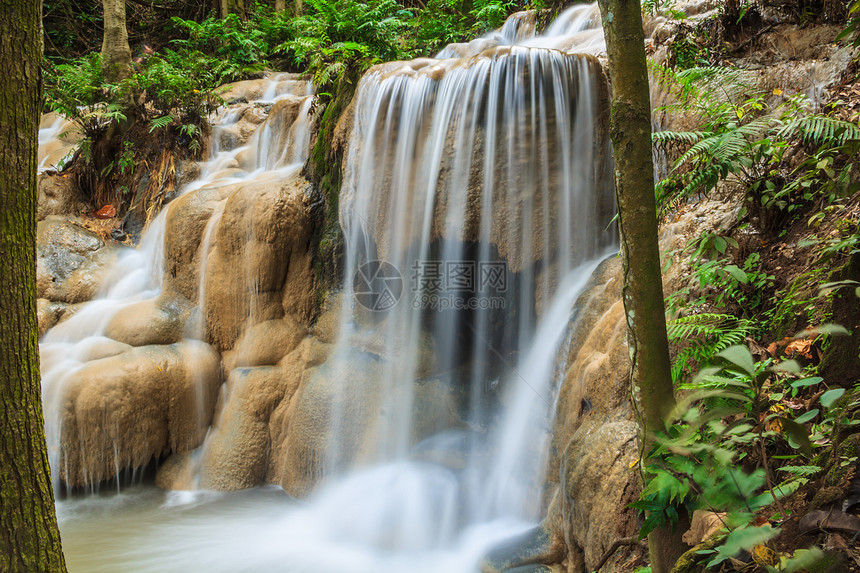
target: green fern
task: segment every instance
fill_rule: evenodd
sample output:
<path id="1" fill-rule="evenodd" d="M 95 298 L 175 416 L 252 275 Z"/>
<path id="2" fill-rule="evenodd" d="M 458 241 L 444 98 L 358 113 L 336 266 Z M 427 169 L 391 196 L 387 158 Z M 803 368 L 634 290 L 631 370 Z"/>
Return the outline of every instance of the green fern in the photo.
<path id="1" fill-rule="evenodd" d="M 855 124 L 834 118 L 817 115 L 794 118 L 788 121 L 777 131 L 777 137 L 788 139 L 798 136 L 803 142 L 820 144 L 827 143 L 842 146 L 852 140 L 860 140 L 860 128 Z"/>
<path id="2" fill-rule="evenodd" d="M 737 318 L 731 315 L 712 313 L 703 313 L 667 320 L 669 341 L 683 346 L 676 356 L 672 366 L 672 376 L 675 383 L 681 382 L 689 377 L 691 373 L 718 353 L 730 346 L 742 344 L 747 336 L 753 332 L 755 326 L 751 321 Z"/>
<path id="3" fill-rule="evenodd" d="M 152 119 L 149 124 L 150 127 L 149 132 L 151 133 L 157 129 L 163 128 L 171 124 L 174 120 L 173 116 L 169 114 Z"/>

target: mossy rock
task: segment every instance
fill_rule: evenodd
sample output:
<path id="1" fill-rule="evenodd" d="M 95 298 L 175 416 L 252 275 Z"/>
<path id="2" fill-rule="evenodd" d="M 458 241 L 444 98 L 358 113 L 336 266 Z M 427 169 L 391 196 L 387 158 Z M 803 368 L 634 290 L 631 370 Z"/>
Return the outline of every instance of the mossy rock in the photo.
<path id="1" fill-rule="evenodd" d="M 824 487 L 839 487 L 844 489 L 847 480 L 855 469 L 857 463 L 842 465 L 842 461 L 854 458 L 860 458 L 860 434 L 854 434 L 849 436 L 839 444 L 836 452 L 831 453 L 830 460 L 830 466 L 825 477 Z"/>

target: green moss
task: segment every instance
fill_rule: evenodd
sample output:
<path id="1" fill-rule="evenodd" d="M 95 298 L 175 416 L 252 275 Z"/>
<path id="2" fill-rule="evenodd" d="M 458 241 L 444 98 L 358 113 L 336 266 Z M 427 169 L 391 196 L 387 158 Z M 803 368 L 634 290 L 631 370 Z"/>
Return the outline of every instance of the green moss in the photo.
<path id="1" fill-rule="evenodd" d="M 308 165 L 308 176 L 320 192 L 324 205 L 318 240 L 318 251 L 314 269 L 317 280 L 317 309 L 320 308 L 330 290 L 339 286 L 341 267 L 340 262 L 343 250 L 343 237 L 339 222 L 339 198 L 342 182 L 343 149 L 333 146 L 334 130 L 353 98 L 362 72 L 360 67 L 350 67 L 344 73 L 339 82 L 320 119 L 318 135 Z"/>

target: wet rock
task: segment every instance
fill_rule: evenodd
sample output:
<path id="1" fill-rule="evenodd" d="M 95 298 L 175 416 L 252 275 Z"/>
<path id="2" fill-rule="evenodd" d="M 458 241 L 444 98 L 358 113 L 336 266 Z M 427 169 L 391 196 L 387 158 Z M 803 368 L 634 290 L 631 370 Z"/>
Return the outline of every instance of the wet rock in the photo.
<path id="1" fill-rule="evenodd" d="M 187 300 L 179 296 L 164 295 L 158 298 L 141 301 L 125 308 L 110 321 L 105 330 L 105 336 L 132 346 L 165 345 L 181 341 L 185 335 L 187 322 L 191 314 L 192 306 Z"/>
<path id="2" fill-rule="evenodd" d="M 57 324 L 65 310 L 65 305 L 43 298 L 37 299 L 37 308 L 38 330 L 40 336 L 44 335 L 48 330 Z"/>
<path id="3" fill-rule="evenodd" d="M 44 295 L 53 283 L 63 282 L 92 255 L 104 246 L 103 241 L 93 233 L 76 224 L 73 219 L 57 216 L 50 216 L 38 223 L 37 232 L 37 288 L 41 298 L 46 298 Z"/>
<path id="4" fill-rule="evenodd" d="M 118 255 L 125 247 L 114 245 L 106 247 L 104 243 L 98 236 L 76 224 L 75 219 L 52 216 L 39 222 L 37 241 L 37 297 L 72 304 L 80 303 L 93 299 L 98 293 Z"/>
<path id="5" fill-rule="evenodd" d="M 262 99 L 263 93 L 267 86 L 267 82 L 261 79 L 251 79 L 236 82 L 225 85 L 220 97 L 228 102 L 234 101 L 241 102 L 242 100 L 249 101 Z M 307 77 L 297 74 L 280 73 L 277 78 L 279 84 L 276 91 L 281 94 L 293 81 L 295 95 L 303 95 L 306 86 L 301 82 L 296 80 L 306 80 Z"/>
<path id="6" fill-rule="evenodd" d="M 383 435 L 399 430 L 397 413 L 409 412 L 412 417 L 411 432 L 406 441 L 413 445 L 445 429 L 465 428 L 466 424 L 462 421 L 457 391 L 450 381 L 440 377 L 415 382 L 410 391 L 392 395 L 387 380 L 390 375 L 397 379 L 396 364 L 387 362 L 376 355 L 351 346 L 341 354 L 315 367 L 313 357 L 321 357 L 323 348 L 316 350 L 312 339 L 306 339 L 304 360 L 308 368 L 303 372 L 298 389 L 289 403 L 282 402 L 272 417 L 273 451 L 269 479 L 282 485 L 287 492 L 297 497 L 307 496 L 328 472 L 371 461 L 380 454 L 378 447 Z M 278 425 L 287 431 L 277 430 Z"/>
<path id="7" fill-rule="evenodd" d="M 197 302 L 200 283 L 199 273 L 205 257 L 210 253 L 201 253 L 206 227 L 217 208 L 235 189 L 234 185 L 214 188 L 205 188 L 185 194 L 171 203 L 168 208 L 165 237 L 165 268 L 163 289 L 165 293 L 178 294 L 193 302 Z"/>
<path id="8" fill-rule="evenodd" d="M 63 281 L 51 283 L 45 294 L 50 299 L 72 304 L 85 302 L 96 298 L 109 273 L 118 257 L 127 248 L 114 245 L 99 250 L 88 258 Z"/>
<path id="9" fill-rule="evenodd" d="M 626 506 L 637 498 L 639 489 L 637 471 L 631 467 L 638 458 L 638 432 L 636 424 L 630 419 L 612 419 L 589 417 L 580 427 L 569 444 L 563 458 L 563 502 L 569 506 L 565 512 L 572 542 L 582 550 L 586 569 L 591 571 L 614 540 L 634 535 L 638 529 L 638 519 L 633 511 Z"/>
<path id="10" fill-rule="evenodd" d="M 225 369 L 229 371 L 239 367 L 265 366 L 274 365 L 295 348 L 306 335 L 305 327 L 288 314 L 283 319 L 262 322 L 253 326 L 247 330 L 237 342 L 232 350 L 224 354 Z"/>
<path id="11" fill-rule="evenodd" d="M 564 541 L 546 526 L 538 526 L 512 539 L 508 540 L 490 551 L 481 564 L 481 573 L 498 573 L 516 571 L 533 572 L 552 571 L 541 564 L 552 564 L 561 562 L 564 556 L 565 550 Z"/>
<path id="12" fill-rule="evenodd" d="M 55 401 L 45 405 L 47 409 L 57 408 L 56 415 L 46 416 L 52 420 L 61 420 L 59 473 L 64 482 L 73 487 L 95 484 L 116 476 L 119 470 L 144 466 L 152 459 L 174 452 L 189 451 L 201 443 L 212 416 L 217 388 L 220 382 L 220 365 L 218 353 L 210 346 L 194 340 L 168 346 L 149 346 L 131 349 L 123 353 L 87 363 L 67 376 Z"/>
<path id="13" fill-rule="evenodd" d="M 205 277 L 205 308 L 209 339 L 220 349 L 229 349 L 248 326 L 292 314 L 304 322 L 308 322 L 315 308 L 314 275 L 312 265 L 311 237 L 314 231 L 314 223 L 311 214 L 312 192 L 310 184 L 298 175 L 286 180 L 256 182 L 235 187 L 228 199 L 216 231 Z"/>
<path id="14" fill-rule="evenodd" d="M 629 361 L 626 342 L 626 323 L 620 295 L 620 260 L 613 256 L 598 267 L 578 301 L 572 323 L 571 342 L 565 378 L 558 398 L 556 419 L 552 434 L 548 475 L 550 482 L 560 478 L 558 499 L 550 508 L 547 520 L 559 536 L 568 531 L 568 559 L 579 564 L 591 571 L 606 550 L 615 540 L 635 534 L 639 525 L 637 515 L 626 506 L 638 496 L 638 477 L 630 464 L 638 458 L 638 434 L 629 397 Z"/>
<path id="15" fill-rule="evenodd" d="M 237 368 L 231 372 L 224 389 L 224 405 L 212 430 L 204 451 L 200 474 L 200 486 L 205 489 L 224 490 L 234 490 L 248 488 L 262 483 L 266 475 L 268 464 L 268 454 L 270 449 L 269 418 L 273 409 L 283 398 L 288 387 L 295 386 L 296 380 L 290 380 L 283 370 L 275 366 L 249 368 Z"/>
<path id="16" fill-rule="evenodd" d="M 274 476 L 289 494 L 298 497 L 305 497 L 318 485 L 322 476 L 350 464 L 356 459 L 368 454 L 369 439 L 382 395 L 382 366 L 377 358 L 370 354 L 354 350 L 345 359 L 335 364 L 331 362 L 304 371 L 294 402 L 290 404 L 285 414 L 289 421 L 288 429 L 273 455 L 278 461 Z"/>
<path id="17" fill-rule="evenodd" d="M 80 199 L 80 192 L 76 178 L 65 174 L 46 173 L 39 176 L 38 189 L 38 219 L 42 220 L 49 216 L 62 215 L 73 215 L 83 211 L 86 207 Z"/>

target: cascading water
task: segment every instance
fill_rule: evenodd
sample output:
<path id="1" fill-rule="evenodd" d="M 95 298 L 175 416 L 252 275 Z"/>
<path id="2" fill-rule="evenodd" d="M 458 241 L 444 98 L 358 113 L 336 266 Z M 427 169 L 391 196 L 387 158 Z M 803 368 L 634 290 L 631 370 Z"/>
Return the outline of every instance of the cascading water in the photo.
<path id="1" fill-rule="evenodd" d="M 314 376 L 337 381 L 334 392 L 313 410 L 327 412 L 328 434 L 299 455 L 297 494 L 314 490 L 304 505 L 264 488 L 224 496 L 207 492 L 161 494 L 133 492 L 104 501 L 90 499 L 60 502 L 59 513 L 70 563 L 85 563 L 88 571 L 161 571 L 380 571 L 473 572 L 490 547 L 533 526 L 545 510 L 542 487 L 548 437 L 571 309 L 595 266 L 613 248 L 611 170 L 606 130 L 604 79 L 594 54 L 603 48 L 595 5 L 570 8 L 542 35 L 535 35 L 524 16 L 482 43 L 448 47 L 437 58 L 378 65 L 357 86 L 354 121 L 345 160 L 339 215 L 346 242 L 345 286 L 336 345 Z M 284 165 L 298 159 L 310 140 L 306 127 L 295 122 L 283 142 L 284 129 L 263 125 L 247 149 L 216 150 L 191 190 L 253 177 L 284 177 Z M 71 361 L 47 370 L 46 396 L 60 395 L 64 372 L 78 364 L 86 341 L 103 332 L 103 324 L 73 323 L 77 316 L 46 336 L 43 347 Z M 101 510 L 120 514 L 114 554 L 85 549 Z M 156 297 L 161 281 L 154 275 L 140 288 L 90 304 L 102 319 L 132 297 Z M 152 224 L 136 257 L 150 261 L 148 276 L 160 273 L 161 217 Z M 316 381 L 303 378 L 295 408 L 321 395 L 301 392 Z M 204 229 L 202 249 L 208 249 L 216 219 Z"/>
<path id="2" fill-rule="evenodd" d="M 124 250 L 108 273 L 99 296 L 79 309 L 73 316 L 47 332 L 41 342 L 42 388 L 45 405 L 46 431 L 55 489 L 60 490 L 61 478 L 69 473 L 69 459 L 76 455 L 81 461 L 81 475 L 73 481 L 93 490 L 105 477 L 94 466 L 87 451 L 76 452 L 64 451 L 63 442 L 64 423 L 63 409 L 69 384 L 73 384 L 80 372 L 95 360 L 118 354 L 128 347 L 104 336 L 110 324 L 136 305 L 157 300 L 162 293 L 165 236 L 169 209 L 164 209 L 148 226 L 137 249 Z M 301 109 L 291 126 L 279 126 L 278 130 L 270 130 L 266 121 L 244 146 L 223 146 L 221 142 L 242 116 L 230 108 L 219 110 L 213 118 L 210 157 L 201 164 L 200 176 L 181 190 L 183 194 L 242 182 L 249 183 L 262 179 L 284 177 L 300 169 L 309 151 L 310 119 L 307 112 L 310 105 L 312 88 L 310 82 L 290 74 L 276 74 L 263 81 L 261 99 L 251 101 L 249 105 L 270 108 L 281 103 L 292 103 Z M 109 465 L 115 468 L 145 464 L 147 460 L 119 459 L 121 436 L 113 436 L 115 458 Z M 186 332 L 188 351 L 199 352 L 206 345 L 198 341 L 204 335 L 199 328 Z M 209 250 L 212 232 L 223 209 L 223 202 L 216 209 L 202 246 L 205 252 Z M 41 145 L 50 148 L 59 134 L 60 119 L 46 131 Z M 198 405 L 196 425 L 204 432 L 209 422 Z M 201 308 L 204 303 L 204 283 L 201 279 L 198 298 Z M 276 122 L 283 122 L 280 115 L 272 114 Z"/>

